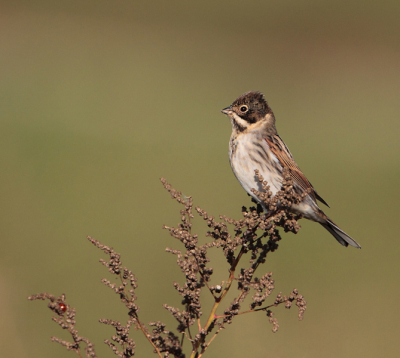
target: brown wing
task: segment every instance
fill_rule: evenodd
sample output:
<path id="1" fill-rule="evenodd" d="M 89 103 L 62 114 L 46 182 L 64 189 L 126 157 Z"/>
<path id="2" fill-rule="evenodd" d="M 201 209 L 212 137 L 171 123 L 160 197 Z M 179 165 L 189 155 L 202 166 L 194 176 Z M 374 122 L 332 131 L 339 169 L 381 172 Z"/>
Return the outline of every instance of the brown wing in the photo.
<path id="1" fill-rule="evenodd" d="M 291 176 L 292 176 L 294 183 L 301 187 L 305 191 L 311 188 L 311 194 L 314 198 L 314 200 L 317 199 L 329 207 L 325 200 L 321 198 L 308 180 L 297 165 L 292 156 L 289 150 L 281 138 L 277 134 L 270 137 L 269 136 L 265 138 L 270 148 L 273 153 L 277 158 L 283 167 L 287 167 Z"/>

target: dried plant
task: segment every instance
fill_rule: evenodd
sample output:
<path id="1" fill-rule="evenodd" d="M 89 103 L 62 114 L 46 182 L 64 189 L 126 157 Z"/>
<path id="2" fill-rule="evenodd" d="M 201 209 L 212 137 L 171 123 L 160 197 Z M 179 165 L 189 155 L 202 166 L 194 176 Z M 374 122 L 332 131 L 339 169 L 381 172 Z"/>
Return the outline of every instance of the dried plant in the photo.
<path id="1" fill-rule="evenodd" d="M 32 295 L 28 297 L 28 300 L 49 300 L 48 306 L 56 315 L 52 319 L 61 326 L 61 327 L 69 332 L 74 342 L 69 342 L 56 337 L 51 337 L 52 342 L 57 342 L 64 346 L 69 350 L 76 352 L 82 358 L 81 343 L 85 343 L 85 357 L 97 357 L 95 353 L 94 346 L 87 338 L 80 336 L 75 328 L 75 318 L 76 310 L 65 303 L 65 295 L 63 294 L 56 299 L 54 295 L 46 293 L 42 293 L 40 294 Z"/>
<path id="2" fill-rule="evenodd" d="M 184 358 L 183 343 L 186 339 L 190 344 L 190 358 L 200 358 L 221 330 L 231 323 L 235 316 L 253 312 L 264 312 L 272 326 L 272 331 L 277 332 L 279 325 L 274 315 L 273 308 L 282 304 L 289 309 L 294 302 L 298 309 L 298 318 L 302 320 L 307 303 L 295 288 L 289 295 L 278 294 L 269 304 L 265 303 L 274 289 L 274 282 L 271 271 L 257 278 L 254 273 L 266 260 L 268 253 L 275 251 L 281 238 L 278 227 L 287 232 L 297 233 L 300 227 L 298 221 L 301 217 L 288 212 L 292 203 L 298 203 L 305 197 L 295 193 L 290 175 L 285 171 L 281 190 L 273 197 L 268 185 L 257 170 L 255 174 L 262 186 L 262 191 L 253 191 L 269 211 L 269 215 L 264 215 L 261 206 L 246 208 L 242 208 L 242 219 L 236 220 L 220 215 L 220 222 L 199 207 L 193 208 L 192 198 L 183 196 L 181 192 L 176 191 L 162 177 L 161 182 L 175 200 L 183 206 L 180 211 L 181 221 L 176 227 L 163 226 L 166 230 L 183 244 L 184 249 L 180 250 L 167 248 L 166 251 L 176 256 L 178 264 L 185 277 L 185 283 L 181 285 L 174 281 L 174 287 L 182 298 L 182 308 L 176 308 L 164 303 L 164 307 L 178 322 L 176 333 L 166 330 L 166 325 L 160 321 L 150 322 L 147 327 L 139 318 L 139 308 L 135 302 L 136 298 L 137 280 L 130 270 L 122 266 L 120 254 L 90 237 L 88 239 L 98 248 L 108 255 L 109 260 L 99 260 L 114 275 L 119 276 L 120 285 L 103 278 L 102 282 L 116 293 L 121 301 L 127 308 L 128 318 L 126 325 L 114 320 L 103 319 L 99 322 L 112 326 L 115 330 L 115 335 L 105 342 L 118 357 L 130 357 L 134 355 L 135 344 L 130 335 L 131 326 L 143 333 L 159 357 L 169 357 Z M 45 293 L 31 296 L 27 299 L 49 299 L 49 308 L 57 315 L 52 319 L 71 334 L 73 342 L 68 342 L 52 336 L 52 340 L 58 342 L 82 357 L 81 344 L 85 344 L 85 357 L 96 357 L 93 345 L 88 339 L 80 336 L 75 328 L 75 310 L 65 303 L 65 295 L 58 297 Z M 221 249 L 228 264 L 229 274 L 225 281 L 216 283 L 211 280 L 213 272 L 208 255 L 210 249 Z M 192 233 L 192 221 L 195 212 L 204 219 L 209 229 L 206 235 L 211 240 L 200 246 L 197 234 Z M 214 302 L 212 307 L 203 320 L 202 303 L 200 297 L 203 290 L 208 291 Z M 234 282 L 237 286 L 233 300 L 228 304 L 225 299 L 229 291 L 233 291 Z M 243 308 L 245 297 L 251 298 L 248 309 Z M 228 230 L 228 225 L 233 227 L 232 232 Z"/>

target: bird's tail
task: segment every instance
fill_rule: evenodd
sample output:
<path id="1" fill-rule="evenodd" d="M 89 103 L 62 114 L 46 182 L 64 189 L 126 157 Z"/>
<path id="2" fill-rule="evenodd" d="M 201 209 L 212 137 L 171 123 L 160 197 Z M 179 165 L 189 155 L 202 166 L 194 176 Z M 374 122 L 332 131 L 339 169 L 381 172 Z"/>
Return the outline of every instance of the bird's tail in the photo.
<path id="1" fill-rule="evenodd" d="M 342 230 L 328 218 L 327 217 L 327 221 L 325 223 L 321 223 L 322 226 L 331 233 L 340 244 L 347 247 L 349 245 L 350 245 L 357 248 L 361 248 L 361 247 L 358 243 Z"/>

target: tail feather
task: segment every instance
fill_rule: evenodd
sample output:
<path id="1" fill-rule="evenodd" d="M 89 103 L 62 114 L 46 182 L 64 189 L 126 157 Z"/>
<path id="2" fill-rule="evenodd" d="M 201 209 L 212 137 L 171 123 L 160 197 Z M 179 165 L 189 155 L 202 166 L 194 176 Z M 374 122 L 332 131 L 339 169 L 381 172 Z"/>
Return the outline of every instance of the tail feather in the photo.
<path id="1" fill-rule="evenodd" d="M 322 226 L 330 232 L 341 245 L 346 246 L 350 245 L 357 248 L 361 248 L 361 246 L 353 239 L 348 235 L 329 219 L 324 223 L 321 223 Z"/>

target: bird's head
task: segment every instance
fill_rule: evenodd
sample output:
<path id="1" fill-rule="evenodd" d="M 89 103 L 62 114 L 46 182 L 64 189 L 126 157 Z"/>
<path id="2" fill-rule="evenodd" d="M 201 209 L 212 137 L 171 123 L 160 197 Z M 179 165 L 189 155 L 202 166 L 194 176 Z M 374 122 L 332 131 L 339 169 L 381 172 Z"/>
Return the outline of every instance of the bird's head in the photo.
<path id="1" fill-rule="evenodd" d="M 227 115 L 231 121 L 233 129 L 239 132 L 267 125 L 274 126 L 275 120 L 273 113 L 262 93 L 257 91 L 252 91 L 243 94 L 239 97 L 228 107 L 223 109 L 221 112 Z"/>

